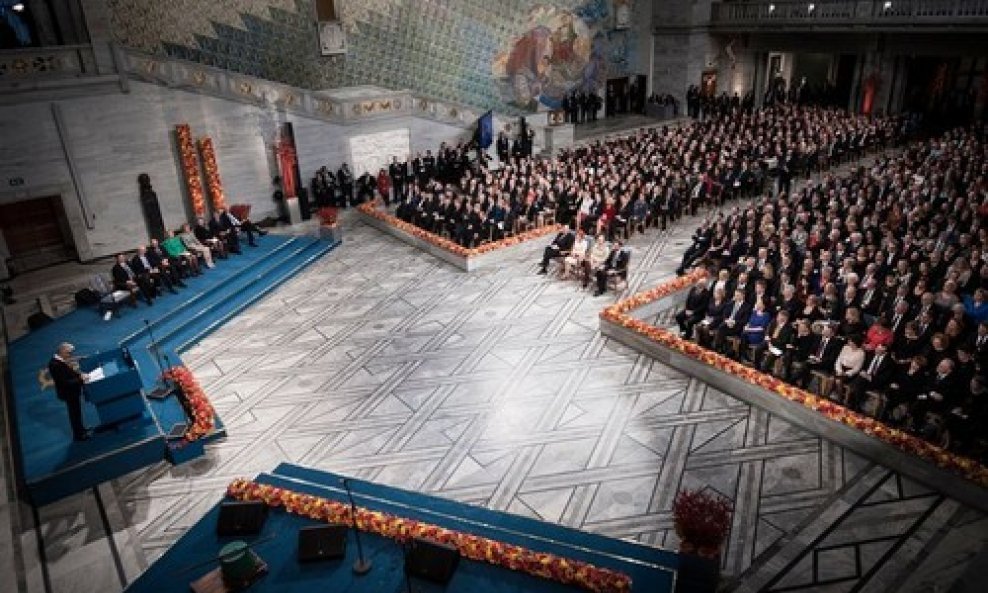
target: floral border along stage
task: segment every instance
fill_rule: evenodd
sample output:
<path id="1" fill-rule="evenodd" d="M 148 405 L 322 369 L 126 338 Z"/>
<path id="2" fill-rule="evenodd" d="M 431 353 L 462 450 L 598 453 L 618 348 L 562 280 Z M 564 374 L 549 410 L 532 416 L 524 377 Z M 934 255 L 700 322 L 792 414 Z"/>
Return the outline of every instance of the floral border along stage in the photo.
<path id="1" fill-rule="evenodd" d="M 374 202 L 358 205 L 358 211 L 375 218 L 444 250 L 465 258 L 473 257 L 520 244 L 529 240 L 547 235 L 560 230 L 562 225 L 553 224 L 521 233 L 498 241 L 485 243 L 475 248 L 465 248 L 453 241 L 444 238 L 398 218 L 376 208 Z"/>
<path id="2" fill-rule="evenodd" d="M 194 214 L 198 217 L 205 215 L 206 208 L 204 194 L 199 169 L 198 157 L 194 143 L 192 139 L 191 129 L 188 124 L 178 124 L 176 128 L 176 132 L 183 176 L 186 182 Z"/>
<path id="3" fill-rule="evenodd" d="M 184 437 L 187 442 L 192 442 L 209 435 L 215 428 L 215 411 L 203 390 L 189 369 L 184 366 L 174 366 L 165 371 L 163 378 L 175 382 L 181 391 L 187 403 L 187 411 L 191 417 L 191 421 L 185 433 Z"/>
<path id="4" fill-rule="evenodd" d="M 357 506 L 356 513 L 356 527 L 363 531 L 401 542 L 414 538 L 423 538 L 456 547 L 464 557 L 521 572 L 537 577 L 579 587 L 597 593 L 622 593 L 631 591 L 632 579 L 623 573 L 546 553 L 538 552 L 521 547 L 411 519 L 403 518 Z M 282 507 L 290 513 L 329 523 L 347 525 L 352 524 L 350 506 L 341 502 L 238 478 L 228 486 L 227 495 L 239 501 L 262 501 L 271 508 Z"/>
<path id="5" fill-rule="evenodd" d="M 212 204 L 214 210 L 225 209 L 226 207 L 225 197 L 220 176 L 219 174 L 214 145 L 210 137 L 206 137 L 200 138 L 198 142 L 203 164 L 203 172 L 205 177 L 206 185 Z"/>
<path id="6" fill-rule="evenodd" d="M 830 419 L 855 428 L 866 434 L 881 440 L 903 451 L 931 462 L 940 467 L 957 473 L 982 486 L 988 487 L 988 469 L 973 459 L 952 453 L 934 444 L 898 429 L 890 427 L 875 419 L 852 410 L 735 361 L 678 336 L 673 332 L 634 318 L 628 312 L 690 287 L 706 274 L 701 270 L 661 284 L 650 290 L 636 294 L 605 309 L 600 314 L 601 318 L 631 330 L 663 346 L 674 349 L 683 354 L 796 403 L 814 410 Z"/>

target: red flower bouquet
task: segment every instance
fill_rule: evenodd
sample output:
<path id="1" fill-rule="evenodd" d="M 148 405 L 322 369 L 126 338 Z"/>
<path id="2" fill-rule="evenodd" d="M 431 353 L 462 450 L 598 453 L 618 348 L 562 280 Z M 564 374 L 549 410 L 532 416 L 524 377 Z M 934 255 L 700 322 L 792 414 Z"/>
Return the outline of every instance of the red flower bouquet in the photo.
<path id="1" fill-rule="evenodd" d="M 222 184 L 219 174 L 213 142 L 209 136 L 199 139 L 199 149 L 202 156 L 204 174 L 207 186 L 214 210 L 225 209 L 226 205 Z"/>
<path id="2" fill-rule="evenodd" d="M 204 216 L 206 208 L 202 184 L 200 176 L 198 157 L 192 138 L 190 126 L 186 124 L 178 124 L 176 128 L 180 160 L 182 171 L 188 190 L 193 210 L 196 216 Z"/>
<path id="3" fill-rule="evenodd" d="M 189 370 L 183 366 L 175 366 L 165 371 L 163 377 L 176 383 L 184 396 L 188 413 L 191 421 L 184 436 L 187 442 L 192 442 L 209 435 L 215 428 L 215 411 L 201 387 Z"/>

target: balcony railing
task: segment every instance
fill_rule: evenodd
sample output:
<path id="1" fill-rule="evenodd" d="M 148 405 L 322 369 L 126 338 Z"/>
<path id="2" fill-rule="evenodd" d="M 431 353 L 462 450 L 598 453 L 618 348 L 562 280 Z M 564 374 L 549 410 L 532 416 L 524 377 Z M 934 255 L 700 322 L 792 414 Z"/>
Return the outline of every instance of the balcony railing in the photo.
<path id="1" fill-rule="evenodd" d="M 930 25 L 947 25 L 954 26 L 977 25 L 988 26 L 988 0 L 778 0 L 774 1 L 764 0 L 751 1 L 740 0 L 731 2 L 716 2 L 712 4 L 711 24 L 718 27 L 730 27 L 734 26 L 766 28 L 776 26 L 792 26 L 861 25 L 879 27 Z"/>
<path id="2" fill-rule="evenodd" d="M 72 45 L 21 49 L 0 51 L 0 83 L 30 80 L 61 78 L 76 78 L 98 74 L 94 55 L 91 45 Z"/>

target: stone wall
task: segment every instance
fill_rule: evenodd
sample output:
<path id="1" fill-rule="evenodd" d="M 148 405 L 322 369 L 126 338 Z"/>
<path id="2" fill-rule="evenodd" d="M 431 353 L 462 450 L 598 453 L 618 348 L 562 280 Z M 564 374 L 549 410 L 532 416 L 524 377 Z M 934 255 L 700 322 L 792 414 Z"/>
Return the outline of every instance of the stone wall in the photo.
<path id="1" fill-rule="evenodd" d="M 0 202 L 6 203 L 36 197 L 61 194 L 81 259 L 87 260 L 130 248 L 148 237 L 138 199 L 137 175 L 145 172 L 150 174 L 167 227 L 176 227 L 190 216 L 188 200 L 178 164 L 173 127 L 179 123 L 190 123 L 195 138 L 208 135 L 214 139 L 220 173 L 229 203 L 251 203 L 255 219 L 275 212 L 270 181 L 276 172 L 272 145 L 277 124 L 286 120 L 294 124 L 301 172 L 306 185 L 316 169 L 324 165 L 335 167 L 349 158 L 349 136 L 408 127 L 412 150 L 434 149 L 442 142 L 469 138 L 470 130 L 410 116 L 344 126 L 255 106 L 134 81 L 130 93 L 59 101 L 55 106 L 61 115 L 61 136 L 51 102 L 0 107 L 0 179 L 22 178 L 23 186 L 0 188 Z M 78 190 L 71 174 L 66 147 L 74 160 Z"/>

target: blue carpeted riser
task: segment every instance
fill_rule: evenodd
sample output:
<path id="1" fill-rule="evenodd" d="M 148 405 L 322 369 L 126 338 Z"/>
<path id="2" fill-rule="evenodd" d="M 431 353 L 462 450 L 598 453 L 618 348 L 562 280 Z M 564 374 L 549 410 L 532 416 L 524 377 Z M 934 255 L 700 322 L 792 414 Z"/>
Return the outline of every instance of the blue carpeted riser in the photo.
<path id="1" fill-rule="evenodd" d="M 78 310 L 11 343 L 9 352 L 20 472 L 32 501 L 41 505 L 158 461 L 164 457 L 163 437 L 151 447 L 148 437 L 160 437 L 176 422 L 185 421 L 184 413 L 174 396 L 163 401 L 150 401 L 146 415 L 118 431 L 101 434 L 86 443 L 73 443 L 64 407 L 50 390 L 42 391 L 36 378 L 59 342 L 72 341 L 81 355 L 112 349 L 126 341 L 137 362 L 145 388 L 150 391 L 158 381 L 159 367 L 149 351 L 144 320 L 148 320 L 173 365 L 180 363 L 178 354 L 337 245 L 309 237 L 268 236 L 260 240 L 261 248 L 245 248 L 244 254 L 223 260 L 202 276 L 185 280 L 189 286 L 175 295 L 165 294 L 156 300 L 154 307 L 122 308 L 112 321 L 104 323 L 93 310 Z M 101 459 L 100 470 L 79 472 L 67 470 L 94 457 Z M 95 412 L 87 404 L 85 412 L 88 425 L 96 424 Z M 220 419 L 211 439 L 226 434 Z M 139 443 L 142 455 L 125 449 Z M 188 315 L 191 303 L 201 315 Z M 156 447 L 156 458 L 144 454 Z"/>
<path id="2" fill-rule="evenodd" d="M 555 524 L 483 508 L 470 506 L 454 501 L 359 480 L 350 480 L 355 497 L 363 495 L 399 502 L 414 498 L 416 506 L 428 510 L 420 517 L 413 517 L 421 520 L 438 523 L 437 517 L 448 515 L 455 516 L 465 508 L 470 510 L 470 518 L 481 524 L 495 526 L 489 536 L 495 539 L 510 541 L 510 532 L 527 533 L 537 533 L 548 540 L 565 541 L 581 540 L 586 547 L 598 552 L 660 565 L 675 571 L 679 557 L 676 553 L 628 541 L 606 537 Z M 302 467 L 288 463 L 281 463 L 269 478 L 287 480 L 277 485 L 330 498 L 338 498 L 341 486 L 339 474 Z M 401 516 L 413 516 L 396 504 L 388 511 Z M 456 529 L 478 534 L 476 527 L 464 522 Z M 556 552 L 568 557 L 579 558 L 579 554 L 563 550 Z M 515 542 L 535 549 L 536 543 Z M 259 480 L 266 480 L 269 476 L 264 476 Z"/>
<path id="3" fill-rule="evenodd" d="M 214 557 L 222 545 L 232 539 L 260 541 L 255 550 L 269 565 L 269 573 L 250 588 L 252 592 L 316 593 L 323 591 L 348 591 L 354 593 L 400 593 L 406 590 L 403 575 L 403 551 L 394 541 L 362 533 L 365 555 L 373 562 L 373 569 L 365 577 L 354 577 L 351 567 L 357 555 L 354 533 L 349 532 L 346 559 L 305 565 L 296 562 L 298 528 L 320 524 L 315 521 L 277 510 L 272 511 L 261 534 L 252 538 L 220 538 L 214 535 L 219 506 L 215 507 L 127 589 L 127 593 L 176 592 L 188 590 L 188 583 L 216 567 L 212 563 L 188 570 Z M 567 558 L 587 560 L 598 566 L 616 569 L 633 577 L 632 592 L 665 593 L 673 590 L 676 555 L 628 542 L 590 535 L 579 531 L 365 482 L 354 482 L 354 492 L 357 503 L 404 517 L 417 518 L 448 527 L 541 551 L 557 553 Z M 575 592 L 579 589 L 484 563 L 463 559 L 446 588 L 416 580 L 413 589 L 425 593 L 443 591 L 447 593 L 511 593 L 518 592 L 553 593 Z M 303 484 L 279 475 L 260 475 L 256 481 L 322 496 L 343 502 L 346 496 L 339 488 L 339 475 L 282 465 L 277 470 L 324 480 L 322 484 Z"/>

